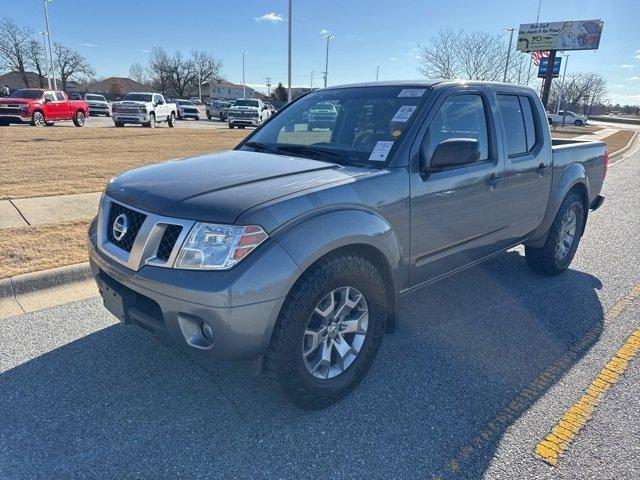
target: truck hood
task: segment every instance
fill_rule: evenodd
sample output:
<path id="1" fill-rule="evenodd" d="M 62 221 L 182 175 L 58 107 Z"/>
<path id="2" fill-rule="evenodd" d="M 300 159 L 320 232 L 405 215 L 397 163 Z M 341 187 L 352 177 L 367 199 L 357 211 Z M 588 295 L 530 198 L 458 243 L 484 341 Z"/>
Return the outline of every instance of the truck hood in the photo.
<path id="1" fill-rule="evenodd" d="M 119 102 L 114 102 L 115 106 L 116 105 L 128 106 L 126 105 L 134 106 L 145 106 L 150 104 L 152 102 L 134 101 L 117 101 Z"/>
<path id="2" fill-rule="evenodd" d="M 345 167 L 331 163 L 302 158 L 246 151 L 237 150 L 216 154 L 212 154 L 147 166 L 123 173 L 109 182 L 105 194 L 115 200 L 139 209 L 161 215 L 185 219 L 231 224 L 245 211 L 256 205 L 287 195 L 335 182 L 351 181 L 356 177 L 373 171 L 368 169 L 353 167 Z"/>
<path id="3" fill-rule="evenodd" d="M 17 98 L 0 98 L 0 104 L 9 105 L 30 103 L 39 102 L 41 101 L 37 99 Z"/>

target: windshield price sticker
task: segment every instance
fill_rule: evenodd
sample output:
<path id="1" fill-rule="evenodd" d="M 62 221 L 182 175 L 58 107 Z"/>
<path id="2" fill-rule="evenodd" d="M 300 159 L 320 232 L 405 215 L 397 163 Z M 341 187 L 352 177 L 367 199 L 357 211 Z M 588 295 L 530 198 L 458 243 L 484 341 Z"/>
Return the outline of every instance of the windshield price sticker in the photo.
<path id="1" fill-rule="evenodd" d="M 378 141 L 370 155 L 369 160 L 372 161 L 385 161 L 394 143 L 393 141 Z"/>
<path id="2" fill-rule="evenodd" d="M 420 97 L 425 93 L 426 89 L 403 89 L 398 95 L 398 97 Z"/>
<path id="3" fill-rule="evenodd" d="M 407 122 L 410 117 L 415 110 L 417 106 L 405 105 L 406 106 L 401 106 L 397 112 L 394 116 L 391 121 L 394 122 Z"/>

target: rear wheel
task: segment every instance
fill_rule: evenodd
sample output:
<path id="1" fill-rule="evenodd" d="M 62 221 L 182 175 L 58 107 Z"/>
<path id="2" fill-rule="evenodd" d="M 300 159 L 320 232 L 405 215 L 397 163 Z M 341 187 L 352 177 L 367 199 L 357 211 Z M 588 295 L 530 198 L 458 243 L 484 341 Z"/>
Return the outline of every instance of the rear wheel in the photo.
<path id="1" fill-rule="evenodd" d="M 76 127 L 80 127 L 84 126 L 85 122 L 85 115 L 82 111 L 78 110 L 75 114 L 73 118 L 73 122 Z"/>
<path id="2" fill-rule="evenodd" d="M 207 111 L 206 115 L 208 120 L 211 120 L 212 118 L 211 114 Z"/>
<path id="3" fill-rule="evenodd" d="M 31 125 L 37 127 L 44 127 L 46 124 L 45 118 L 43 113 L 39 111 L 37 111 L 32 114 Z"/>
<path id="4" fill-rule="evenodd" d="M 231 129 L 235 128 L 234 127 L 234 125 L 230 124 L 228 124 L 228 128 Z"/>
<path id="5" fill-rule="evenodd" d="M 526 261 L 530 268 L 537 272 L 549 275 L 556 275 L 565 271 L 569 266 L 576 253 L 584 226 L 584 206 L 582 198 L 577 192 L 571 192 L 564 200 L 549 231 L 547 238 L 543 247 L 539 248 L 525 246 Z"/>
<path id="6" fill-rule="evenodd" d="M 199 121 L 200 119 L 200 117 L 198 116 L 194 118 L 196 119 L 194 120 Z"/>
<path id="7" fill-rule="evenodd" d="M 106 112 L 105 116 L 108 117 L 112 116 L 111 115 L 110 112 Z"/>
<path id="8" fill-rule="evenodd" d="M 280 313 L 265 359 L 265 375 L 270 382 L 299 406 L 310 409 L 324 408 L 348 394 L 364 377 L 375 358 L 385 330 L 388 309 L 383 281 L 375 266 L 365 259 L 351 254 L 337 254 L 329 257 L 310 267 L 296 283 L 288 295 Z"/>

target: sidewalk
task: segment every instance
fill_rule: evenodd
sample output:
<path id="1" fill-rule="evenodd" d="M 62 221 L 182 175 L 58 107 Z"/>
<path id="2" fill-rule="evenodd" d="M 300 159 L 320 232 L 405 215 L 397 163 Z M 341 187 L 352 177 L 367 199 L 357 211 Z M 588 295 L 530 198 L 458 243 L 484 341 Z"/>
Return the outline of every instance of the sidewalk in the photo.
<path id="1" fill-rule="evenodd" d="M 90 218 L 96 215 L 101 192 L 94 193 L 76 194 L 3 200 L 0 201 L 0 229 L 12 228 L 63 222 Z"/>
<path id="2" fill-rule="evenodd" d="M 592 140 L 596 141 L 599 140 L 603 140 L 608 137 L 623 129 L 613 128 L 604 128 L 596 132 L 591 133 L 574 137 L 574 139 L 579 140 Z"/>

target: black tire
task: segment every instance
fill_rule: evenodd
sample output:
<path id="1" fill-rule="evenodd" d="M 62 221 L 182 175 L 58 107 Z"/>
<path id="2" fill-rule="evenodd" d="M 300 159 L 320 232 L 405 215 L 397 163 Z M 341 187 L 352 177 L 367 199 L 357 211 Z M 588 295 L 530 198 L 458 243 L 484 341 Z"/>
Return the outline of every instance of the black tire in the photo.
<path id="1" fill-rule="evenodd" d="M 556 275 L 565 271 L 569 266 L 575 255 L 584 227 L 585 216 L 584 203 L 581 195 L 576 192 L 570 192 L 563 201 L 550 229 L 546 240 L 544 246 L 540 248 L 525 246 L 525 254 L 527 263 L 531 269 L 539 273 L 550 275 Z M 559 258 L 558 253 L 560 246 L 562 225 L 563 221 L 570 211 L 574 212 L 576 219 L 575 232 L 573 238 L 572 243 L 566 254 Z"/>
<path id="2" fill-rule="evenodd" d="M 176 120 L 175 116 L 176 115 L 172 112 L 168 118 L 167 121 L 169 127 L 171 128 L 175 127 Z"/>
<path id="3" fill-rule="evenodd" d="M 212 117 L 210 113 L 208 111 L 206 114 L 207 119 L 210 120 L 212 119 Z"/>
<path id="4" fill-rule="evenodd" d="M 583 126 L 583 122 L 580 120 L 576 120 L 574 123 L 575 126 L 579 126 L 577 127 Z"/>
<path id="5" fill-rule="evenodd" d="M 223 114 L 221 112 L 219 115 L 219 120 L 221 121 L 225 121 L 225 118 Z"/>
<path id="6" fill-rule="evenodd" d="M 230 124 L 228 126 L 229 129 L 233 129 L 234 127 L 234 125 Z"/>
<path id="7" fill-rule="evenodd" d="M 112 116 L 111 115 L 110 112 L 106 112 L 105 116 L 108 117 Z"/>
<path id="8" fill-rule="evenodd" d="M 552 119 L 550 118 L 548 118 L 548 121 L 549 125 L 553 125 L 554 124 Z"/>
<path id="9" fill-rule="evenodd" d="M 149 122 L 148 122 L 144 124 L 143 123 L 144 127 L 151 128 L 155 128 L 156 122 L 155 114 L 153 113 L 152 112 L 149 116 Z"/>
<path id="10" fill-rule="evenodd" d="M 83 127 L 85 123 L 85 117 L 84 113 L 80 110 L 77 110 L 73 117 L 73 122 L 76 127 Z"/>
<path id="11" fill-rule="evenodd" d="M 46 126 L 49 127 L 51 127 L 55 125 L 54 122 L 46 122 Z"/>
<path id="12" fill-rule="evenodd" d="M 200 120 L 200 117 L 195 117 L 195 120 L 198 121 Z"/>
<path id="13" fill-rule="evenodd" d="M 314 128 L 312 124 L 310 123 L 308 123 L 307 126 L 307 131 L 311 132 L 312 130 L 313 132 L 313 128 Z"/>
<path id="14" fill-rule="evenodd" d="M 354 254 L 336 254 L 327 257 L 309 268 L 296 283 L 289 293 L 281 310 L 264 361 L 264 373 L 269 383 L 300 407 L 307 409 L 321 409 L 333 404 L 353 390 L 366 374 L 374 360 L 384 335 L 388 310 L 383 279 L 374 265 L 367 260 Z M 303 339 L 307 323 L 319 302 L 332 290 L 346 286 L 353 286 L 364 295 L 369 311 L 369 318 L 366 336 L 357 356 L 345 370 L 332 378 L 322 379 L 312 375 L 306 366 L 303 357 Z"/>
<path id="15" fill-rule="evenodd" d="M 115 126 L 115 127 L 119 128 L 124 127 L 124 123 L 122 122 L 114 122 Z"/>
<path id="16" fill-rule="evenodd" d="M 32 114 L 31 122 L 30 125 L 33 126 L 38 127 L 38 128 L 46 126 L 46 122 L 45 117 L 43 113 L 39 111 L 37 111 Z"/>

